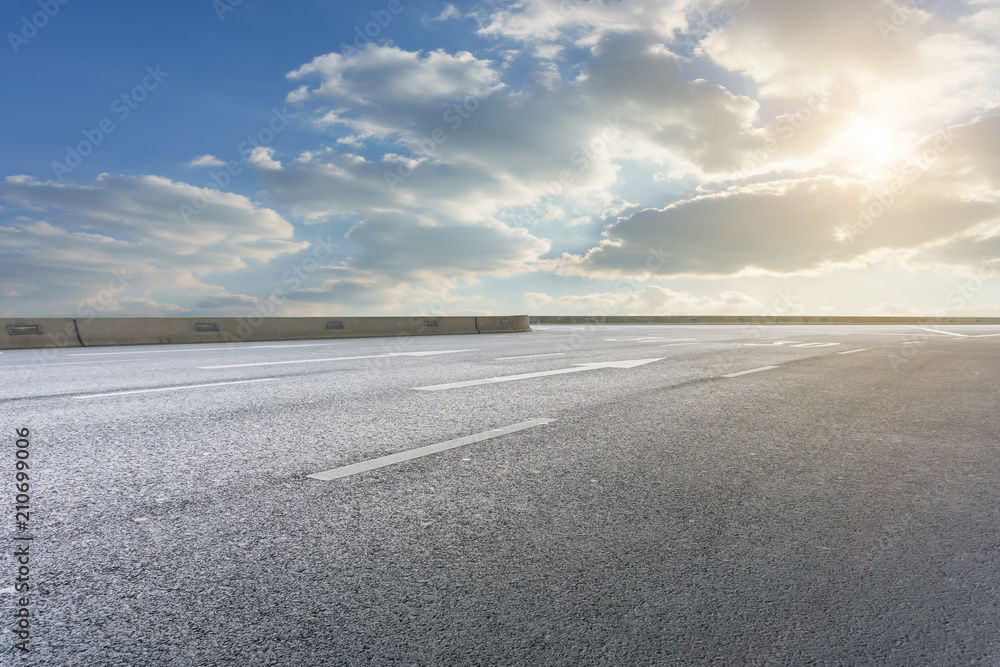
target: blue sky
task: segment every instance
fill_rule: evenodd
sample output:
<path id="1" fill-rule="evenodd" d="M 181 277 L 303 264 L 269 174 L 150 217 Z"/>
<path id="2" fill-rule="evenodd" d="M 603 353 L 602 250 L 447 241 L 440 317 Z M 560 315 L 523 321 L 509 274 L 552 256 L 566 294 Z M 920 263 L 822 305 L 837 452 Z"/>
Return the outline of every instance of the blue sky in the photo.
<path id="1" fill-rule="evenodd" d="M 9 0 L 0 5 L 0 79 L 5 95 L 0 118 L 0 316 L 531 314 L 1000 314 L 1000 52 L 1000 7 L 996 1 L 866 0 L 811 4 L 786 0 L 535 0 L 467 3 L 186 0 L 147 3 Z"/>

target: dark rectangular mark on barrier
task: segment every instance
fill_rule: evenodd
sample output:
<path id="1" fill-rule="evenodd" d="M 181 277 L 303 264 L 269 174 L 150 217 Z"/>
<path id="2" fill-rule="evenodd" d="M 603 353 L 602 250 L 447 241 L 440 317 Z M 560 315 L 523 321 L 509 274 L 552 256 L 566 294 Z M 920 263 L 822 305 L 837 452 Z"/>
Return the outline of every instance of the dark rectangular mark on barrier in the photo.
<path id="1" fill-rule="evenodd" d="M 425 327 L 436 327 L 439 325 L 438 324 L 437 320 L 424 320 L 423 325 Z"/>
<path id="2" fill-rule="evenodd" d="M 195 332 L 218 332 L 219 330 L 217 323 L 195 323 Z"/>
<path id="3" fill-rule="evenodd" d="M 330 330 L 331 329 L 343 329 L 344 327 L 343 322 L 335 321 L 326 321 L 326 329 Z"/>
<path id="4" fill-rule="evenodd" d="M 42 331 L 41 326 L 36 324 L 32 324 L 28 325 L 7 325 L 7 328 L 9 335 L 41 335 Z"/>

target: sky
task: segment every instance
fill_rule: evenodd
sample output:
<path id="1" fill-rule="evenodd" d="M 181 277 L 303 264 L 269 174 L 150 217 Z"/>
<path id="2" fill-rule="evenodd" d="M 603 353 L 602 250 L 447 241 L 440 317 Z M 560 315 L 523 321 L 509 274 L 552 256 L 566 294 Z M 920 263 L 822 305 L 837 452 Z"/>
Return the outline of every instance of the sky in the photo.
<path id="1" fill-rule="evenodd" d="M 1000 1 L 996 0 L 524 0 L 516 2 L 192 0 L 159 1 L 3 0 L 0 11 L 0 317 L 485 315 L 1000 315 Z"/>

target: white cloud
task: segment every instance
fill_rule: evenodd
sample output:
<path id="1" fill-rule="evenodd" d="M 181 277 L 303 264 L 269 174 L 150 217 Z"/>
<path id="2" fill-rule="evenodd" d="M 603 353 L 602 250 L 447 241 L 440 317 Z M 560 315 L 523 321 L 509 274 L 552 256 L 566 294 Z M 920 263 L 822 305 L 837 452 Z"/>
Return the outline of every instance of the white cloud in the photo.
<path id="1" fill-rule="evenodd" d="M 550 243 L 533 236 L 525 230 L 510 227 L 494 220 L 485 220 L 473 225 L 461 224 L 441 224 L 436 221 L 397 213 L 388 213 L 368 218 L 357 224 L 347 233 L 347 238 L 361 245 L 365 252 L 349 261 L 352 267 L 364 270 L 374 270 L 384 275 L 403 277 L 423 273 L 446 275 L 475 275 L 508 274 L 532 270 L 537 257 L 550 249 Z"/>
<path id="2" fill-rule="evenodd" d="M 195 167 L 208 166 L 225 166 L 225 162 L 210 154 L 204 154 L 191 160 L 189 166 Z"/>
<path id="3" fill-rule="evenodd" d="M 315 78 L 320 78 L 320 85 L 304 93 L 297 91 L 298 101 L 305 97 L 327 101 L 337 105 L 347 104 L 369 106 L 371 111 L 378 111 L 374 105 L 415 104 L 419 107 L 432 106 L 466 96 L 477 90 L 489 91 L 498 84 L 499 74 L 488 61 L 478 59 L 468 52 L 449 54 L 439 49 L 427 53 L 406 51 L 394 46 L 369 45 L 350 57 L 332 53 L 318 57 L 286 75 L 292 81 Z"/>
<path id="4" fill-rule="evenodd" d="M 607 34 L 643 30 L 662 39 L 669 38 L 675 30 L 686 26 L 685 2 L 678 0 L 635 0 L 623 3 L 588 0 L 522 0 L 502 7 L 480 18 L 480 34 L 493 37 L 505 37 L 527 42 L 550 42 L 560 40 L 570 41 L 579 45 L 593 45 Z"/>
<path id="5" fill-rule="evenodd" d="M 626 312 L 759 312 L 760 305 L 739 288 L 713 297 L 696 296 L 699 280 L 741 286 L 749 276 L 805 276 L 836 291 L 834 278 L 880 262 L 912 275 L 973 275 L 979 262 L 1000 257 L 1000 70 L 994 2 L 913 5 L 894 0 L 809 3 L 796 0 L 521 0 L 489 3 L 470 10 L 450 5 L 422 23 L 431 34 L 471 16 L 479 22 L 479 43 L 462 40 L 469 52 L 372 44 L 349 55 L 323 54 L 289 72 L 288 102 L 313 123 L 314 144 L 286 137 L 248 155 L 267 203 L 306 225 L 299 231 L 335 228 L 344 252 L 318 268 L 312 285 L 287 295 L 290 312 L 347 307 L 374 314 L 432 302 L 450 279 L 472 284 L 535 270 L 541 283 L 524 301 L 544 309 L 617 309 Z M 289 261 L 306 247 L 288 219 L 250 199 L 153 176 L 101 176 L 88 184 L 64 185 L 11 176 L 0 187 L 5 206 L 4 264 L 21 273 L 46 260 L 55 268 L 40 285 L 71 284 L 78 294 L 100 290 L 113 260 L 134 267 L 134 292 L 117 295 L 106 309 L 245 309 L 261 306 L 263 295 L 233 286 L 279 258 Z M 657 280 L 683 276 L 684 291 L 637 284 L 622 294 L 602 284 L 571 295 L 560 289 L 583 278 Z M 5 281 L 0 292 L 38 299 L 43 292 L 21 279 Z M 453 312 L 475 310 L 478 286 L 447 302 Z M 185 226 L 176 208 L 202 196 L 209 204 Z M 955 140 L 935 148 L 935 132 L 951 124 Z M 934 157 L 908 172 L 898 163 L 930 152 Z M 190 166 L 224 166 L 207 153 L 191 160 Z M 817 291 L 814 305 L 845 302 Z M 169 281 L 178 287 L 169 294 L 157 289 Z"/>
<path id="6" fill-rule="evenodd" d="M 148 313 L 159 293 L 179 290 L 218 291 L 218 287 L 205 282 L 207 277 L 262 264 L 306 248 L 309 243 L 293 241 L 294 227 L 275 212 L 258 206 L 242 195 L 220 195 L 183 183 L 152 176 L 131 177 L 103 174 L 90 183 L 68 185 L 13 176 L 0 183 L 0 197 L 32 213 L 13 221 L 1 250 L 5 284 L 18 282 L 14 276 L 30 276 L 30 285 L 14 288 L 22 304 L 63 304 L 59 311 L 100 307 L 101 312 Z M 189 204 L 196 193 L 207 197 L 211 203 L 187 225 L 178 211 L 180 204 Z M 156 312 L 168 312 L 185 306 L 165 302 Z"/>
<path id="7" fill-rule="evenodd" d="M 979 109 L 982 101 L 997 93 L 997 78 L 1000 73 L 1000 54 L 993 39 L 984 39 L 975 22 L 955 21 L 932 14 L 930 9 L 891 0 L 846 0 L 836 3 L 805 3 L 794 0 L 755 0 L 729 22 L 709 33 L 700 43 L 699 52 L 729 70 L 744 74 L 758 83 L 762 97 L 777 100 L 799 100 L 818 89 L 832 91 L 835 105 L 871 117 L 885 117 L 899 129 L 927 131 L 932 127 L 967 119 L 969 111 Z"/>
<path id="8" fill-rule="evenodd" d="M 247 160 L 252 164 L 262 169 L 277 170 L 282 169 L 281 162 L 273 159 L 274 149 L 270 147 L 257 147 L 252 150 Z"/>
<path id="9" fill-rule="evenodd" d="M 434 21 L 443 21 L 454 18 L 461 18 L 462 16 L 461 12 L 452 4 L 448 4 L 444 10 L 437 16 L 432 19 Z"/>
<path id="10" fill-rule="evenodd" d="M 739 274 L 817 272 L 866 265 L 893 254 L 906 261 L 953 253 L 959 263 L 973 262 L 992 251 L 1000 226 L 1000 201 L 997 197 L 1000 167 L 997 156 L 1000 116 L 988 116 L 932 137 L 916 146 L 911 162 L 865 179 L 822 176 L 758 183 L 679 201 L 663 208 L 643 210 L 606 228 L 604 242 L 583 255 L 565 254 L 558 263 L 560 272 L 575 275 L 622 276 L 649 271 L 661 275 L 710 277 Z"/>
<path id="11" fill-rule="evenodd" d="M 656 285 L 646 285 L 636 290 L 571 295 L 552 297 L 545 293 L 531 292 L 523 295 L 523 301 L 530 311 L 554 315 L 604 314 L 611 315 L 754 315 L 764 311 L 765 305 L 744 293 L 733 291 L 721 293 L 716 297 L 698 296 L 686 291 L 680 292 Z"/>

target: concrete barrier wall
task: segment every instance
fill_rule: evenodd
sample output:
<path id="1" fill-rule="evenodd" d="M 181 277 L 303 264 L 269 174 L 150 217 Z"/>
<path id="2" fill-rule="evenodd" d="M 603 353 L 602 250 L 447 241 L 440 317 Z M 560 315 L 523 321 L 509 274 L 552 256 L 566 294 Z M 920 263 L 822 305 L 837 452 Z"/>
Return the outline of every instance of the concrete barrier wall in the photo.
<path id="1" fill-rule="evenodd" d="M 446 317 L 420 316 L 418 317 L 384 317 L 274 318 L 278 323 L 281 340 L 295 340 L 325 338 L 375 337 L 384 336 L 450 334 L 476 334 L 475 317 Z"/>
<path id="2" fill-rule="evenodd" d="M 519 316 L 481 316 L 475 318 L 477 331 L 483 333 L 531 332 L 528 315 L 521 315 Z"/>
<path id="3" fill-rule="evenodd" d="M 78 320 L 77 326 L 84 346 L 95 346 L 188 343 L 217 343 L 237 339 L 237 329 L 239 322 L 234 318 L 94 318 L 89 320 Z M 198 328 L 207 329 L 200 332 Z M 216 330 L 208 330 L 214 326 Z"/>
<path id="4" fill-rule="evenodd" d="M 82 347 L 74 320 L 70 318 L 11 318 L 9 319 L 0 319 L 0 349 L 35 349 L 53 347 Z"/>
<path id="5" fill-rule="evenodd" d="M 242 342 L 364 337 L 470 334 L 479 333 L 476 321 L 482 319 L 489 332 L 529 331 L 527 315 L 483 318 L 470 316 L 454 317 L 428 316 L 406 317 L 339 317 L 255 318 L 100 318 L 84 319 L 34 318 L 0 319 L 0 349 L 30 349 L 34 348 L 158 344 Z M 30 333 L 23 327 L 34 327 L 42 333 Z M 15 333 L 9 333 L 7 325 L 16 326 Z"/>
<path id="6" fill-rule="evenodd" d="M 1000 324 L 1000 317 L 863 317 L 841 316 L 588 316 L 532 316 L 537 324 L 722 324 L 735 325 L 819 324 L 888 325 L 898 325 L 917 324 L 931 326 L 969 324 Z"/>

